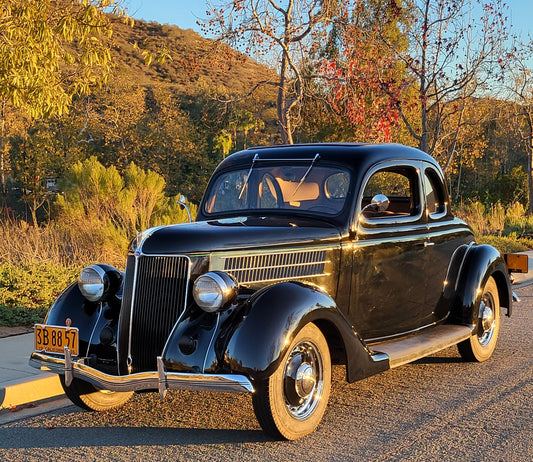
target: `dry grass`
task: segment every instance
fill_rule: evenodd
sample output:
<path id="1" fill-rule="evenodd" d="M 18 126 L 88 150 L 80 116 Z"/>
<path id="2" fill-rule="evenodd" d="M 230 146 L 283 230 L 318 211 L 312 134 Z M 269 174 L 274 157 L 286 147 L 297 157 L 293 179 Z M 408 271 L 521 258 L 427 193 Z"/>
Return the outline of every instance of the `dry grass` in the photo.
<path id="1" fill-rule="evenodd" d="M 123 268 L 125 261 L 125 255 L 128 239 L 123 231 L 117 229 L 111 231 L 100 223 L 89 223 L 87 219 L 77 225 L 64 225 L 52 223 L 46 226 L 36 228 L 29 225 L 24 221 L 14 221 L 0 222 L 0 232 L 3 238 L 0 242 L 0 262 L 16 265 L 48 262 L 54 264 L 66 267 L 81 267 L 96 262 L 103 262 Z"/>

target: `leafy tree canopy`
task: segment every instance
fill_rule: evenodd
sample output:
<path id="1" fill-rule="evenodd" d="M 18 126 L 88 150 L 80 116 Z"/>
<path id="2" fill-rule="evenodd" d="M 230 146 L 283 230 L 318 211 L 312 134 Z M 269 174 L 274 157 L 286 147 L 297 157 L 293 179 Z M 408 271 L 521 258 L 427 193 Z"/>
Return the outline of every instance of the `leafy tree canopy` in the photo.
<path id="1" fill-rule="evenodd" d="M 0 6 L 0 97 L 18 107 L 32 117 L 47 116 L 66 112 L 74 95 L 88 92 L 90 85 L 104 82 L 111 68 L 111 56 L 107 40 L 112 35 L 111 18 L 107 13 L 111 12 L 126 17 L 118 0 L 83 0 L 65 1 L 43 0 L 4 0 Z"/>

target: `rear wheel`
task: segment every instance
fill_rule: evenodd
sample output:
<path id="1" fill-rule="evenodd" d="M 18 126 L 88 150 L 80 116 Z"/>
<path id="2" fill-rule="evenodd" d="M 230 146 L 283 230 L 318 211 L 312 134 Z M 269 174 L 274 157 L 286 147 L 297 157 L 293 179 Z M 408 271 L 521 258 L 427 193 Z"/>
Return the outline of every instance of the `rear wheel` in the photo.
<path id="1" fill-rule="evenodd" d="M 326 408 L 331 386 L 331 364 L 330 355 L 326 339 L 315 324 L 307 324 L 296 336 L 289 347 L 280 365 L 271 377 L 258 383 L 252 398 L 255 414 L 261 426 L 266 433 L 275 438 L 293 440 L 304 436 L 314 431 L 320 422 Z"/>
<path id="2" fill-rule="evenodd" d="M 498 290 L 495 280 L 491 276 L 485 285 L 481 299 L 479 309 L 477 332 L 473 336 L 457 345 L 459 352 L 464 360 L 481 362 L 490 358 L 495 348 L 499 331 L 500 323 L 500 308 Z"/>
<path id="3" fill-rule="evenodd" d="M 61 384 L 68 398 L 75 404 L 83 409 L 97 411 L 103 411 L 121 406 L 129 400 L 133 394 L 133 391 L 129 392 L 116 392 L 100 389 L 85 381 L 74 378 L 69 386 L 66 385 L 64 375 L 59 375 Z"/>

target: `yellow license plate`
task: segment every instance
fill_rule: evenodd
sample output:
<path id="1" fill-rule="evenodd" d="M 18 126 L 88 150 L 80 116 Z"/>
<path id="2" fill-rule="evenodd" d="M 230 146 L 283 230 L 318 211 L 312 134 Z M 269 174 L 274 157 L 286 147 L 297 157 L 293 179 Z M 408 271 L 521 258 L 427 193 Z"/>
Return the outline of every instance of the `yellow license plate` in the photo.
<path id="1" fill-rule="evenodd" d="M 42 351 L 65 354 L 64 348 L 68 347 L 72 356 L 77 356 L 79 352 L 78 328 L 70 327 L 56 326 L 37 324 L 35 326 L 35 349 L 38 351 Z"/>

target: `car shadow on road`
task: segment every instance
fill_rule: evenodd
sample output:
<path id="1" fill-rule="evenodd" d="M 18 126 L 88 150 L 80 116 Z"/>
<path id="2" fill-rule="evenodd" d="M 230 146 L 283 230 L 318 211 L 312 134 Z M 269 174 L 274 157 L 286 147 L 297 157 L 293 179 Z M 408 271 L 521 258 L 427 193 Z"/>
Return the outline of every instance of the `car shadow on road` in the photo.
<path id="1" fill-rule="evenodd" d="M 433 356 L 429 357 L 425 357 L 413 362 L 412 364 L 444 364 L 444 363 L 448 364 L 459 363 L 463 363 L 464 361 L 459 357 L 450 357 Z"/>
<path id="2" fill-rule="evenodd" d="M 61 427 L 50 428 L 46 427 L 31 428 L 27 427 L 0 428 L 0 449 L 20 449 L 68 447 L 124 447 L 136 445 L 154 446 L 222 444 L 267 442 L 269 438 L 260 430 L 228 430 L 196 428 L 163 428 L 117 427 L 87 427 L 83 428 Z"/>

